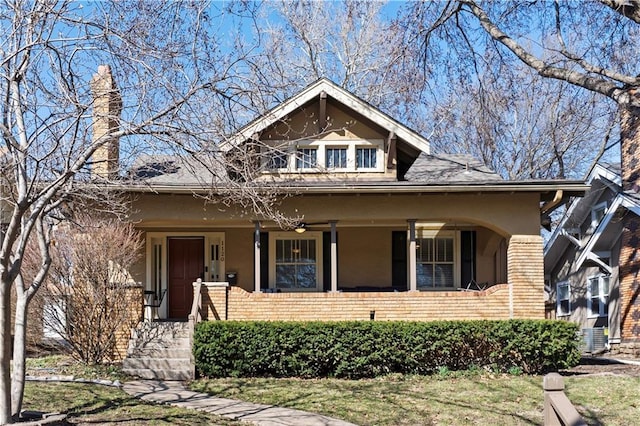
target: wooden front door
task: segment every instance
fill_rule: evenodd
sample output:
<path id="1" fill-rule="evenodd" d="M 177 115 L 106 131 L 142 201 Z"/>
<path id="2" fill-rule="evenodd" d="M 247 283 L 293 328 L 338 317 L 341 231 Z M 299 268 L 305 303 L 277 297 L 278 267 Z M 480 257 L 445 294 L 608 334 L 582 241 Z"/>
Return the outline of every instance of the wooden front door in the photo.
<path id="1" fill-rule="evenodd" d="M 191 237 L 187 238 L 179 237 L 173 237 L 168 239 L 168 317 L 172 319 L 187 319 L 190 311 L 193 300 L 193 287 L 192 283 L 198 279 L 204 277 L 204 237 Z"/>

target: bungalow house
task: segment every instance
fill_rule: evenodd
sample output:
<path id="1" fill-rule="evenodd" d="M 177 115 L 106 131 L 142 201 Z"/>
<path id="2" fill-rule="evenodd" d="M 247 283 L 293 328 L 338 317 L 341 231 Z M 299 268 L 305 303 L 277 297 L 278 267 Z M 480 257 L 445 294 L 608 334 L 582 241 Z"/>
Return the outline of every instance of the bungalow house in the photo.
<path id="1" fill-rule="evenodd" d="M 193 282 L 202 278 L 202 317 L 211 320 L 421 320 L 545 318 L 543 244 L 540 234 L 541 219 L 574 196 L 581 196 L 587 188 L 582 181 L 507 181 L 468 155 L 431 154 L 429 140 L 325 78 L 319 80 L 238 131 L 215 152 L 188 159 L 166 156 L 146 156 L 139 159 L 119 186 L 131 194 L 131 220 L 145 233 L 146 259 L 132 275 L 143 284 L 147 297 L 147 319 L 186 320 L 194 299 Z M 279 199 L 279 211 L 296 221 L 287 224 L 228 203 L 214 204 L 202 198 L 246 178 L 230 170 L 239 165 L 252 171 L 250 184 Z M 95 155 L 109 167 L 117 166 L 117 140 Z M 204 156 L 225 159 L 214 166 L 204 167 Z M 108 168 L 99 172 L 117 176 L 118 171 Z M 244 159 L 239 155 L 249 152 L 255 157 Z M 104 109 L 118 102 L 102 102 Z"/>
<path id="2" fill-rule="evenodd" d="M 548 308 L 551 317 L 576 322 L 580 325 L 584 337 L 585 351 L 596 352 L 609 348 L 614 352 L 634 354 L 633 348 L 620 345 L 623 333 L 631 335 L 633 330 L 632 315 L 622 296 L 621 283 L 621 261 L 625 256 L 622 241 L 624 218 L 629 216 L 640 217 L 640 201 L 631 191 L 623 191 L 620 164 L 601 163 L 594 166 L 587 178 L 590 188 L 584 197 L 572 202 L 545 247 L 545 275 L 550 293 Z M 622 328 L 626 317 L 626 329 Z"/>

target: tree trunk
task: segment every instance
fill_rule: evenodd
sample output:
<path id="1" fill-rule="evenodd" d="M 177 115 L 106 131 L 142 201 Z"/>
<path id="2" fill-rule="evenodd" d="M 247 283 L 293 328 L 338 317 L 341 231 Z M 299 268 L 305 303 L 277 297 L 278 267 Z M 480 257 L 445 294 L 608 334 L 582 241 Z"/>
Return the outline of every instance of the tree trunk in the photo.
<path id="1" fill-rule="evenodd" d="M 26 345 L 28 301 L 23 291 L 17 291 L 18 294 L 16 302 L 15 322 L 14 331 L 13 365 L 11 389 L 12 416 L 17 417 L 22 409 L 26 371 Z"/>
<path id="2" fill-rule="evenodd" d="M 0 342 L 1 346 L 0 351 L 0 424 L 7 424 L 12 423 L 11 410 L 11 347 L 12 343 L 11 336 L 11 285 L 5 281 L 4 276 L 0 284 Z"/>

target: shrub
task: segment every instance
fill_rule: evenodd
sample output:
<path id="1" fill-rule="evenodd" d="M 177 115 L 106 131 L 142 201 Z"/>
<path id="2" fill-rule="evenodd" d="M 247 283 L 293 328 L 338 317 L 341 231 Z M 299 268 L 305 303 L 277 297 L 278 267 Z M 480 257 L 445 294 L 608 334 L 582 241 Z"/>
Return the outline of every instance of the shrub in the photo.
<path id="1" fill-rule="evenodd" d="M 438 374 L 445 371 L 485 368 L 502 372 L 520 371 L 531 375 L 575 366 L 580 360 L 576 325 L 568 322 L 541 320 L 510 320 L 504 321 L 372 322 L 248 322 L 227 321 L 203 322 L 197 326 L 194 338 L 194 350 L 197 369 L 201 375 L 211 377 L 328 377 L 359 378 L 374 377 L 391 373 L 414 374 Z"/>

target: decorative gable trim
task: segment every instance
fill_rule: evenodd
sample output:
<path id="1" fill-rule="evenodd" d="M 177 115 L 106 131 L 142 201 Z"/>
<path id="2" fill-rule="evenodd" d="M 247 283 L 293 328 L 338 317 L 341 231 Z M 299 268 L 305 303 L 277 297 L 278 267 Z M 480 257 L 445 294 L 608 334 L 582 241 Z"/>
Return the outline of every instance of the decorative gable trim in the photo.
<path id="1" fill-rule="evenodd" d="M 592 250 L 599 239 L 606 229 L 619 206 L 622 204 L 622 195 L 616 196 L 611 205 L 606 211 L 604 216 L 597 226 L 579 257 L 576 264 L 576 268 L 580 268 L 586 259 L 590 259 L 595 261 L 601 266 L 604 264 Z"/>
<path id="2" fill-rule="evenodd" d="M 322 78 L 309 86 L 296 95 L 281 104 L 239 130 L 233 137 L 221 144 L 220 148 L 225 151 L 251 138 L 251 136 L 262 131 L 295 111 L 317 97 L 322 101 L 321 97 L 323 93 L 377 124 L 402 139 L 407 143 L 417 149 L 428 154 L 430 153 L 430 142 L 420 135 L 361 99 L 326 79 Z"/>

